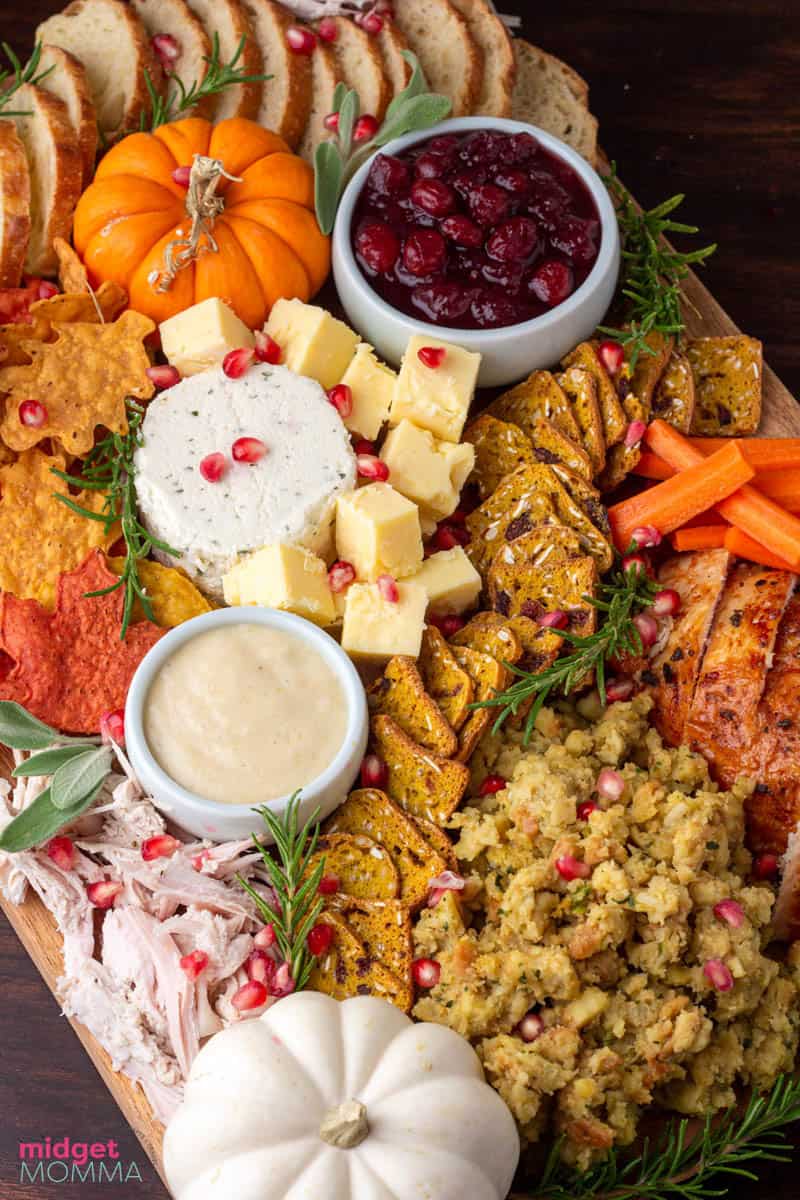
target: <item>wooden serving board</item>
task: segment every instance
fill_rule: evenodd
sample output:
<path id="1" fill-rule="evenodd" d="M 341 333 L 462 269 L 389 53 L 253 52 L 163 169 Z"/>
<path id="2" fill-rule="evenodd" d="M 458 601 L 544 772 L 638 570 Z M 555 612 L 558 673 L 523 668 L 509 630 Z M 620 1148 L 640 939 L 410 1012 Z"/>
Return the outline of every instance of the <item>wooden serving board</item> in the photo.
<path id="1" fill-rule="evenodd" d="M 163 1126 L 154 1119 L 147 1101 L 138 1087 L 113 1070 L 109 1056 L 80 1023 L 69 1021 L 160 1176 L 164 1180 L 162 1157 Z M 25 904 L 18 907 L 9 903 L 0 895 L 0 906 L 52 993 L 57 996 L 56 982 L 62 972 L 61 942 L 54 921 L 37 896 L 31 894 Z M 683 286 L 686 299 L 685 317 L 688 331 L 691 336 L 710 336 L 734 334 L 740 332 L 734 323 L 696 276 L 692 274 Z M 765 365 L 763 379 L 763 416 L 759 432 L 763 435 L 777 437 L 800 436 L 800 406 L 770 368 Z M 9 776 L 8 760 L 0 763 L 2 774 Z"/>

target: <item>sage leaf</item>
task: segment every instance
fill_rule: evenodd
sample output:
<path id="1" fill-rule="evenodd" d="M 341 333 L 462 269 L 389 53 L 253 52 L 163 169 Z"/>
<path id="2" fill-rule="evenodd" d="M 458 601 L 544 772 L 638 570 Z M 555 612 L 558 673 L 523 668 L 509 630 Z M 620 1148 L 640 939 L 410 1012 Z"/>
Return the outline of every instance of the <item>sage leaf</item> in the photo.
<path id="1" fill-rule="evenodd" d="M 329 235 L 333 228 L 344 176 L 344 164 L 337 146 L 334 142 L 322 142 L 317 147 L 315 154 L 315 204 L 318 223 L 323 234 Z"/>
<path id="2" fill-rule="evenodd" d="M 16 778 L 51 775 L 55 773 L 61 766 L 69 761 L 94 749 L 91 745 L 77 743 L 73 745 L 69 745 L 46 750 L 33 755 L 14 769 L 12 775 Z"/>
<path id="3" fill-rule="evenodd" d="M 43 749 L 60 740 L 60 734 L 30 714 L 20 705 L 15 702 L 0 701 L 0 742 L 14 749 L 26 750 Z"/>
<path id="4" fill-rule="evenodd" d="M 78 818 L 95 800 L 102 786 L 102 783 L 69 810 L 55 808 L 52 802 L 51 789 L 47 788 L 30 805 L 14 818 L 0 835 L 0 850 L 9 853 L 17 853 L 40 845 L 48 841 L 64 827 Z"/>
<path id="5" fill-rule="evenodd" d="M 342 160 L 346 162 L 351 153 L 353 129 L 360 114 L 360 100 L 357 92 L 353 90 L 348 90 L 343 100 L 339 112 L 339 120 L 337 131 L 339 153 Z"/>
<path id="6" fill-rule="evenodd" d="M 386 121 L 391 121 L 406 101 L 427 91 L 428 87 L 424 73 L 417 57 L 412 51 L 402 51 L 402 55 L 412 68 L 412 73 L 407 85 L 390 103 L 387 108 L 384 119 Z"/>
<path id="7" fill-rule="evenodd" d="M 374 140 L 375 145 L 382 146 L 406 133 L 419 131 L 430 128 L 443 120 L 450 114 L 452 106 L 449 98 L 436 94 L 421 94 L 410 99 L 398 108 L 393 118 L 385 120 Z"/>
<path id="8" fill-rule="evenodd" d="M 103 746 L 86 750 L 84 754 L 75 757 L 58 768 L 51 782 L 51 796 L 53 805 L 60 810 L 67 810 L 80 803 L 87 794 L 95 791 L 104 782 L 110 771 L 112 756 L 110 747 Z"/>
<path id="9" fill-rule="evenodd" d="M 337 113 L 340 111 L 343 100 L 347 93 L 348 89 L 346 84 L 340 81 L 336 86 L 333 94 L 331 111 Z"/>

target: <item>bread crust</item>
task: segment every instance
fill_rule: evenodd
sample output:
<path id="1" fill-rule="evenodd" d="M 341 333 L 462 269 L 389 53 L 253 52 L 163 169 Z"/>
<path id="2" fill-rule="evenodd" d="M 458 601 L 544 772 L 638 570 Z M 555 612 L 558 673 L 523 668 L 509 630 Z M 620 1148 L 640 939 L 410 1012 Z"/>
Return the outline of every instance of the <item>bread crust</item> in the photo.
<path id="1" fill-rule="evenodd" d="M 436 68 L 440 59 L 438 39 L 443 38 L 450 44 L 457 44 L 462 61 L 458 74 L 458 83 L 448 93 L 452 102 L 452 117 L 470 115 L 474 110 L 481 92 L 484 68 L 483 56 L 469 30 L 466 20 L 449 0 L 405 0 L 393 19 L 407 40 L 412 51 L 418 56 L 433 91 L 443 91 Z"/>
<path id="2" fill-rule="evenodd" d="M 0 201 L 3 210 L 2 235 L 0 242 L 0 288 L 12 288 L 20 285 L 31 229 L 30 206 L 30 177 L 26 154 L 13 121 L 3 119 L 0 123 Z"/>
<path id="3" fill-rule="evenodd" d="M 211 55 L 211 41 L 198 17 L 192 12 L 185 0 L 131 0 L 131 4 L 145 28 L 152 47 L 152 39 L 160 33 L 166 33 L 178 38 L 181 44 L 181 51 L 175 64 L 175 75 L 180 78 L 186 87 L 205 78 L 208 65 L 201 60 Z M 213 113 L 215 102 L 214 97 L 206 96 L 187 115 L 209 119 Z M 200 63 L 200 70 L 196 71 L 191 65 L 192 61 Z M 169 88 L 169 79 L 165 77 L 164 88 Z"/>
<path id="4" fill-rule="evenodd" d="M 384 71 L 391 87 L 393 96 L 397 95 L 405 89 L 411 77 L 411 68 L 409 64 L 402 56 L 403 52 L 410 50 L 407 40 L 395 23 L 390 21 L 385 21 L 383 28 L 377 36 L 376 40 L 383 59 Z"/>
<path id="5" fill-rule="evenodd" d="M 50 92 L 66 103 L 69 115 L 76 133 L 82 161 L 82 187 L 87 187 L 94 173 L 98 139 L 96 112 L 85 69 L 80 61 L 68 51 L 56 46 L 44 45 L 39 65 L 43 69 L 54 68 L 42 83 L 44 90 Z M 75 105 L 75 114 L 66 99 L 68 93 Z"/>
<path id="6" fill-rule="evenodd" d="M 310 56 L 292 53 L 286 41 L 286 31 L 295 21 L 294 16 L 282 5 L 271 0 L 243 0 L 262 54 L 264 72 L 275 77 L 265 85 L 257 119 L 284 139 L 292 150 L 296 148 L 301 139 L 310 115 L 312 100 L 312 69 Z M 267 121 L 270 94 L 279 75 L 285 81 L 284 96 L 277 120 Z M 269 34 L 268 42 L 263 34 Z"/>
<path id="7" fill-rule="evenodd" d="M 337 84 L 341 80 L 335 56 L 329 46 L 319 43 L 311 56 L 312 64 L 312 100 L 310 114 L 297 152 L 308 161 L 313 162 L 316 145 L 330 135 L 323 126 L 324 117 L 332 110 L 333 93 Z"/>
<path id="8" fill-rule="evenodd" d="M 500 117 L 511 117 L 512 99 L 517 67 L 511 39 L 505 26 L 485 0 L 452 0 L 454 5 L 467 22 L 468 29 L 483 55 L 484 68 L 479 95 L 473 110 L 475 115 L 488 115 Z"/>
<path id="9" fill-rule="evenodd" d="M 220 36 L 222 58 L 227 59 L 243 36 L 246 40 L 237 65 L 247 75 L 257 75 L 263 72 L 263 61 L 252 26 L 244 6 L 239 0 L 191 0 L 190 7 L 202 23 L 209 37 L 213 37 L 214 30 L 227 26 L 231 34 L 231 49 L 229 53 Z M 257 120 L 262 100 L 263 82 L 251 82 L 226 89 L 214 109 L 213 119 L 218 120 L 235 117 Z M 210 19 L 212 12 L 214 17 L 213 26 Z"/>
<path id="10" fill-rule="evenodd" d="M 594 163 L 597 158 L 597 120 L 589 110 L 589 88 L 585 80 L 575 71 L 562 61 L 523 39 L 515 38 L 512 44 L 517 66 L 517 78 L 512 100 L 512 115 L 516 119 L 544 126 L 540 120 L 535 119 L 531 112 L 530 92 L 536 76 L 543 76 L 547 70 L 556 74 L 560 79 L 566 92 L 576 107 L 576 114 L 579 118 L 579 126 L 566 137 L 559 129 L 547 130 L 567 141 L 590 162 Z"/>
<path id="11" fill-rule="evenodd" d="M 374 116 L 381 123 L 392 95 L 392 89 L 384 70 L 383 58 L 375 39 L 348 18 L 339 16 L 332 18 L 337 28 L 337 39 L 332 43 L 339 73 L 348 87 L 359 93 L 362 111 Z M 359 60 L 356 74 L 348 69 L 348 57 L 345 49 L 349 42 L 351 49 L 357 48 Z"/>

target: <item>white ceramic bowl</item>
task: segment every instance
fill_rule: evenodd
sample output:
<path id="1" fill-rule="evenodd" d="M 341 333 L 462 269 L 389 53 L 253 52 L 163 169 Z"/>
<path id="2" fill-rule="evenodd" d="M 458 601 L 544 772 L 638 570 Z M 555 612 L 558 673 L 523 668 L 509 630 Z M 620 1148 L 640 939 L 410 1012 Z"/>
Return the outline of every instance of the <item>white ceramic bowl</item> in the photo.
<path id="1" fill-rule="evenodd" d="M 569 164 L 591 193 L 600 218 L 602 232 L 600 250 L 594 267 L 583 283 L 566 301 L 533 320 L 502 328 L 484 330 L 449 328 L 415 319 L 392 307 L 377 294 L 360 270 L 352 248 L 351 229 L 354 209 L 374 156 L 361 167 L 345 189 L 335 223 L 332 252 L 333 273 L 338 295 L 352 325 L 391 364 L 398 366 L 412 334 L 431 334 L 482 355 L 479 387 L 501 386 L 517 381 L 536 369 L 554 366 L 571 348 L 591 335 L 608 310 L 616 288 L 620 262 L 620 244 L 616 216 L 605 185 L 591 166 L 569 146 L 537 127 L 506 119 L 486 117 L 467 117 L 445 121 L 433 129 L 407 135 L 386 145 L 379 153 L 398 154 L 414 144 L 445 133 L 460 133 L 488 128 L 513 133 L 532 133 L 545 149 Z"/>
<path id="2" fill-rule="evenodd" d="M 328 769 L 303 789 L 299 811 L 300 819 L 305 820 L 318 808 L 320 820 L 330 814 L 346 797 L 365 754 L 368 731 L 368 717 L 365 691 L 355 668 L 343 650 L 329 635 L 305 619 L 273 609 L 249 606 L 220 609 L 194 618 L 174 628 L 155 644 L 140 663 L 129 689 L 125 712 L 126 750 L 139 782 L 159 809 L 180 827 L 193 834 L 216 842 L 245 838 L 254 832 L 267 841 L 263 819 L 248 805 L 228 805 L 202 797 L 180 786 L 167 774 L 152 755 L 144 734 L 144 705 L 154 677 L 166 660 L 188 640 L 225 625 L 258 624 L 285 631 L 315 648 L 335 674 L 343 690 L 348 710 L 347 730 L 343 744 Z M 278 817 L 285 812 L 289 795 L 265 802 Z"/>

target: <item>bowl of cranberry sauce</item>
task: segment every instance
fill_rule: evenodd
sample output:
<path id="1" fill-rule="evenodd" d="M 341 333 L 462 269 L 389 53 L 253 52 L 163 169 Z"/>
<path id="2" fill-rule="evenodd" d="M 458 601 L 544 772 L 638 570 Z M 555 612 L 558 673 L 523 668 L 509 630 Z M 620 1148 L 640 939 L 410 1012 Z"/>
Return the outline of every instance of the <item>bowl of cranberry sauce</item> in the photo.
<path id="1" fill-rule="evenodd" d="M 592 333 L 611 303 L 619 269 L 619 237 L 615 213 L 603 182 L 589 164 L 559 140 L 533 127 L 501 119 L 464 118 L 442 123 L 436 130 L 401 138 L 373 156 L 350 181 L 342 200 L 334 232 L 333 261 L 335 283 L 350 320 L 384 357 L 397 363 L 411 334 L 430 332 L 483 354 L 480 384 L 485 386 L 505 384 L 539 367 L 551 366 L 575 344 Z"/>

